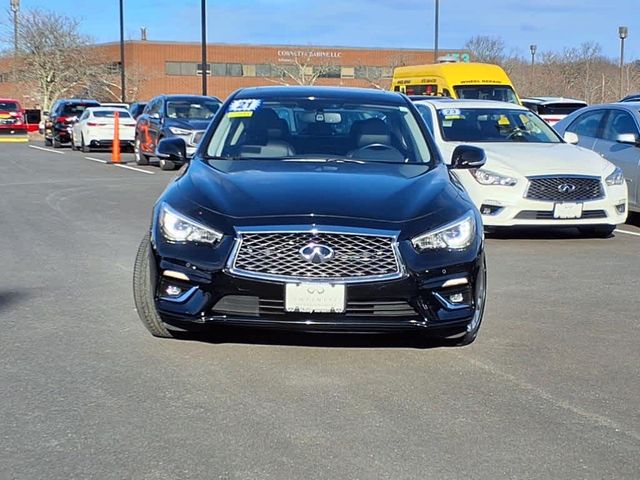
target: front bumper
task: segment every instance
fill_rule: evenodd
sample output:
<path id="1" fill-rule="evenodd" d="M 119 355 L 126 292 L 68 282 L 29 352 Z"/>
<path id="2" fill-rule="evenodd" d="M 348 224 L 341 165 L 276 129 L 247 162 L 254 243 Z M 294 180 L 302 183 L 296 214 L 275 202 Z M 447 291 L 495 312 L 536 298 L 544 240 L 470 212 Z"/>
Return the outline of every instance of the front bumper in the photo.
<path id="1" fill-rule="evenodd" d="M 435 255 L 429 268 L 413 268 L 421 261 L 401 247 L 405 267 L 401 278 L 345 284 L 346 302 L 344 313 L 306 313 L 285 311 L 285 281 L 260 279 L 234 275 L 227 267 L 233 239 L 229 238 L 217 247 L 167 244 L 154 230 L 152 237 L 152 279 L 156 309 L 166 325 L 187 329 L 206 324 L 214 324 L 314 331 L 378 332 L 413 329 L 443 329 L 456 332 L 463 331 L 473 322 L 481 318 L 485 295 L 484 282 L 477 282 L 484 274 L 484 255 L 480 235 L 470 250 L 453 261 L 445 255 Z M 298 282 L 307 283 L 314 282 L 300 278 Z"/>
<path id="2" fill-rule="evenodd" d="M 582 204 L 582 214 L 580 218 L 554 218 L 554 209 L 556 202 L 535 200 L 525 198 L 523 186 L 510 187 L 500 186 L 484 186 L 469 177 L 461 179 L 464 186 L 474 203 L 481 212 L 483 224 L 488 227 L 537 226 L 555 227 L 601 225 L 617 225 L 626 222 L 628 212 L 627 185 L 604 186 L 605 195 L 602 199 L 577 202 Z"/>

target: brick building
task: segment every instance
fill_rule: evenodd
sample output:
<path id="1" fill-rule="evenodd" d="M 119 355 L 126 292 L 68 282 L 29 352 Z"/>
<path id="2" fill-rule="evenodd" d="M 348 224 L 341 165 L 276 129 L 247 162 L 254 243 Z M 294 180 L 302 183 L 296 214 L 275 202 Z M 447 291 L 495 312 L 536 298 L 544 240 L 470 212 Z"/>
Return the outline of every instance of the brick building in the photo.
<path id="1" fill-rule="evenodd" d="M 295 84 L 294 77 L 318 75 L 316 84 L 329 85 L 388 88 L 394 66 L 430 63 L 434 62 L 434 50 L 360 48 L 346 47 L 209 44 L 207 52 L 208 60 L 208 92 L 223 99 L 237 88 L 288 83 Z M 200 93 L 202 81 L 201 48 L 200 43 L 182 43 L 139 40 L 125 42 L 125 64 L 127 75 L 127 101 L 147 100 L 160 93 Z M 13 60 L 9 57 L 0 60 L 0 96 L 16 97 L 28 106 L 35 106 L 36 101 L 9 80 Z M 119 67 L 119 42 L 95 45 L 96 57 L 111 64 L 116 72 Z M 441 55 L 456 55 L 466 59 L 463 51 L 441 51 Z"/>

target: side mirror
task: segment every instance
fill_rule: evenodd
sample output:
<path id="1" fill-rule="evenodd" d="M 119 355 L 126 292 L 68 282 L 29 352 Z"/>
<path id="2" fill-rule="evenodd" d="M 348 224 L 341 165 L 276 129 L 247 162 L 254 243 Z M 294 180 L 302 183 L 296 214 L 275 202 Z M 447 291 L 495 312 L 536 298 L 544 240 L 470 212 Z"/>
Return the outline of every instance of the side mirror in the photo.
<path id="1" fill-rule="evenodd" d="M 563 136 L 564 141 L 567 143 L 575 145 L 579 143 L 579 138 L 577 134 L 573 132 L 565 132 Z"/>
<path id="2" fill-rule="evenodd" d="M 616 142 L 624 144 L 638 145 L 638 139 L 636 135 L 632 133 L 626 133 L 624 134 L 620 134 L 616 136 Z"/>
<path id="3" fill-rule="evenodd" d="M 181 163 L 187 161 L 186 148 L 186 144 L 183 138 L 177 137 L 170 137 L 161 140 L 158 144 L 156 150 L 156 157 Z"/>
<path id="4" fill-rule="evenodd" d="M 480 168 L 486 163 L 486 156 L 484 150 L 480 148 L 468 145 L 460 145 L 454 149 L 450 166 L 451 169 L 473 169 Z"/>

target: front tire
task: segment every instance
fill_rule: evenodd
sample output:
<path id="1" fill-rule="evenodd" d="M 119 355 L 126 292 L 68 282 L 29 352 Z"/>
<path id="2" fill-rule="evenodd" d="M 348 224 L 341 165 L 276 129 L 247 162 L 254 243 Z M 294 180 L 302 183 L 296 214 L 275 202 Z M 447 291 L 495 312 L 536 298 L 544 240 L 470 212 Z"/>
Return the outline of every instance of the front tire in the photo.
<path id="1" fill-rule="evenodd" d="M 141 145 L 140 136 L 136 136 L 134 144 L 134 151 L 135 161 L 137 165 L 142 166 L 149 164 L 149 157 L 144 154 L 141 149 Z"/>
<path id="2" fill-rule="evenodd" d="M 176 166 L 174 162 L 169 160 L 164 159 L 160 159 L 159 164 L 161 170 L 169 171 L 170 170 L 175 170 Z"/>
<path id="3" fill-rule="evenodd" d="M 609 238 L 617 227 L 614 225 L 595 225 L 597 226 L 582 227 L 578 227 L 581 235 L 593 238 Z"/>
<path id="4" fill-rule="evenodd" d="M 54 149 L 57 149 L 62 147 L 62 145 L 58 138 L 54 135 L 52 138 L 52 145 Z"/>
<path id="5" fill-rule="evenodd" d="M 157 312 L 154 300 L 154 296 L 156 277 L 156 273 L 155 262 L 151 261 L 152 256 L 150 238 L 150 234 L 147 233 L 140 244 L 135 261 L 133 275 L 133 285 L 134 301 L 138 315 L 142 323 L 153 336 L 163 338 L 173 338 L 172 333 L 165 326 Z"/>
<path id="6" fill-rule="evenodd" d="M 89 153 L 91 152 L 91 148 L 85 144 L 84 138 L 85 137 L 81 136 L 81 149 L 83 153 Z"/>

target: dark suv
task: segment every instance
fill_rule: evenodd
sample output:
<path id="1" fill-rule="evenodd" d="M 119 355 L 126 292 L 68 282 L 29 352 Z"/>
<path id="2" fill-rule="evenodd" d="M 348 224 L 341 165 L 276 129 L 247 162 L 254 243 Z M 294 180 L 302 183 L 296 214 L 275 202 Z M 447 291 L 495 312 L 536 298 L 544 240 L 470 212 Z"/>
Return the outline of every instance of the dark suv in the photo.
<path id="1" fill-rule="evenodd" d="M 44 137 L 44 141 L 45 145 L 60 148 L 63 144 L 71 142 L 71 133 L 73 125 L 86 108 L 93 107 L 99 107 L 100 103 L 95 100 L 87 99 L 61 99 L 55 102 L 45 122 Z"/>
<path id="2" fill-rule="evenodd" d="M 149 157 L 154 156 L 157 144 L 161 139 L 176 136 L 185 140 L 187 157 L 191 157 L 195 152 L 197 144 L 202 137 L 211 120 L 220 107 L 221 101 L 217 98 L 213 97 L 189 95 L 163 95 L 154 98 L 148 103 L 137 121 L 135 140 L 135 148 L 136 164 L 141 165 L 149 164 Z M 160 167 L 164 170 L 173 170 L 181 164 L 165 159 L 160 159 Z"/>

